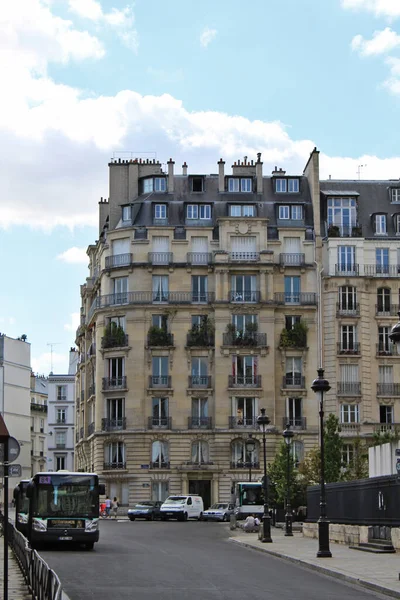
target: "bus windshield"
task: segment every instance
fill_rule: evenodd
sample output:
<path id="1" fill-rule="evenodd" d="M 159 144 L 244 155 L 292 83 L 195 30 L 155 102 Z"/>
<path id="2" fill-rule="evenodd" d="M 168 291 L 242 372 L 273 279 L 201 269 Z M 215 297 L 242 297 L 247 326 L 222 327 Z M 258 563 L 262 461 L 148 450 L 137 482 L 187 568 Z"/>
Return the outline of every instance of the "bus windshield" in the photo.
<path id="1" fill-rule="evenodd" d="M 35 488 L 35 495 L 33 505 L 33 516 L 48 517 L 56 516 L 59 517 L 69 517 L 73 516 L 88 517 L 94 517 L 98 511 L 98 503 L 96 491 L 96 484 L 94 476 L 77 476 L 75 475 L 70 477 L 63 475 L 52 474 L 51 476 L 38 476 Z"/>
<path id="2" fill-rule="evenodd" d="M 240 493 L 241 491 L 241 505 L 243 506 L 262 505 L 264 501 L 263 498 L 263 491 L 261 485 L 255 486 L 247 485 L 242 483 Z"/>

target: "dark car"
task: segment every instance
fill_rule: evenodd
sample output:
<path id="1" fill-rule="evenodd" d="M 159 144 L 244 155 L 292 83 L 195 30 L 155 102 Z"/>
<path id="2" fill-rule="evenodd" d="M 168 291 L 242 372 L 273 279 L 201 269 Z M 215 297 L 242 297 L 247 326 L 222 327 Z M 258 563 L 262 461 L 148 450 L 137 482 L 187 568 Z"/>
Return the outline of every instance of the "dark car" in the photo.
<path id="1" fill-rule="evenodd" d="M 159 501 L 144 501 L 137 504 L 131 509 L 128 510 L 128 516 L 131 521 L 133 521 L 136 519 L 145 519 L 149 521 L 160 518 L 160 508 L 163 502 Z"/>

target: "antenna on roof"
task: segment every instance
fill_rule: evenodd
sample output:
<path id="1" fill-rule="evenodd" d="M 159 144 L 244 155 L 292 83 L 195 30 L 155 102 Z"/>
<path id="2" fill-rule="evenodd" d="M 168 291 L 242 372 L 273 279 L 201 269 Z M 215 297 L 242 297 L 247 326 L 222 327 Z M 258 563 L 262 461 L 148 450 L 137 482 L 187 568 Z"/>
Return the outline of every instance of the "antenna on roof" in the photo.
<path id="1" fill-rule="evenodd" d="M 62 344 L 60 343 L 47 343 L 47 346 L 50 346 L 51 350 L 51 374 L 53 371 L 53 346 Z"/>
<path id="2" fill-rule="evenodd" d="M 365 164 L 360 164 L 359 166 L 358 164 L 357 172 L 359 181 L 361 178 L 361 169 L 365 167 L 367 167 L 367 165 Z"/>

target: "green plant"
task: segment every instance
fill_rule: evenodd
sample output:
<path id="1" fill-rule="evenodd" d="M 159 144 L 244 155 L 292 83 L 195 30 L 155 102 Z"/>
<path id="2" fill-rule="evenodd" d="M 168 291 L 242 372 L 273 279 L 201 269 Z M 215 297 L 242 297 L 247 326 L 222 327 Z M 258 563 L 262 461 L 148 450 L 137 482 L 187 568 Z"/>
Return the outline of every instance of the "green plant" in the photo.
<path id="1" fill-rule="evenodd" d="M 385 432 L 379 431 L 380 432 L 375 431 L 373 437 L 373 446 L 375 446 L 383 444 L 390 442 L 396 442 L 400 439 L 399 437 L 399 433 L 396 431 L 383 431 Z"/>
<path id="2" fill-rule="evenodd" d="M 163 346 L 170 345 L 170 337 L 168 333 L 166 328 L 164 327 L 150 326 L 148 333 L 148 342 L 149 346 Z"/>
<path id="3" fill-rule="evenodd" d="M 328 237 L 340 237 L 340 231 L 339 226 L 334 225 L 330 225 L 328 228 Z"/>
<path id="4" fill-rule="evenodd" d="M 210 317 L 206 316 L 201 319 L 200 325 L 193 325 L 189 333 L 188 346 L 206 346 L 213 345 L 214 341 L 214 335 L 215 329 L 213 320 Z"/>
<path id="5" fill-rule="evenodd" d="M 118 325 L 114 322 L 110 322 L 106 327 L 104 331 L 104 336 L 106 344 L 111 344 L 117 346 L 125 346 L 126 335 L 124 329 Z"/>
<path id="6" fill-rule="evenodd" d="M 299 322 L 295 323 L 291 329 L 283 329 L 281 333 L 280 342 L 280 346 L 285 348 L 290 347 L 306 347 L 307 343 L 307 337 L 308 327 L 306 323 L 302 320 Z"/>
<path id="7" fill-rule="evenodd" d="M 348 481 L 351 480 L 356 480 L 366 478 L 368 478 L 368 446 L 361 441 L 360 437 L 357 437 L 353 443 L 353 455 L 352 459 L 350 463 L 347 467 L 343 474 L 343 479 Z"/>
<path id="8" fill-rule="evenodd" d="M 360 226 L 353 226 L 352 229 L 352 237 L 362 237 L 362 227 Z"/>

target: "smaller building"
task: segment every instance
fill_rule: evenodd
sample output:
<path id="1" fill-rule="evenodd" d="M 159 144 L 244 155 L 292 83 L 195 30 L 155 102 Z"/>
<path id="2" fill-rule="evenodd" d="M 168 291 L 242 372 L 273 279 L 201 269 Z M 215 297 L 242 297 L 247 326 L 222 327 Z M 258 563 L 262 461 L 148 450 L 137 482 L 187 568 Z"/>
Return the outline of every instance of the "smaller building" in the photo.
<path id="1" fill-rule="evenodd" d="M 50 373 L 48 380 L 48 424 L 49 434 L 48 441 L 47 464 L 48 471 L 69 470 L 74 471 L 74 451 L 75 429 L 74 417 L 75 407 L 75 375 L 78 359 L 78 353 L 71 347 L 69 355 L 69 369 L 68 374 L 56 374 Z"/>
<path id="2" fill-rule="evenodd" d="M 47 418 L 48 408 L 47 404 L 48 398 L 48 380 L 44 375 L 38 376 L 31 372 L 30 385 L 30 396 L 31 402 L 30 406 L 31 422 L 30 426 L 31 434 L 31 475 L 41 471 L 47 470 L 46 459 L 47 443 L 48 429 Z"/>

